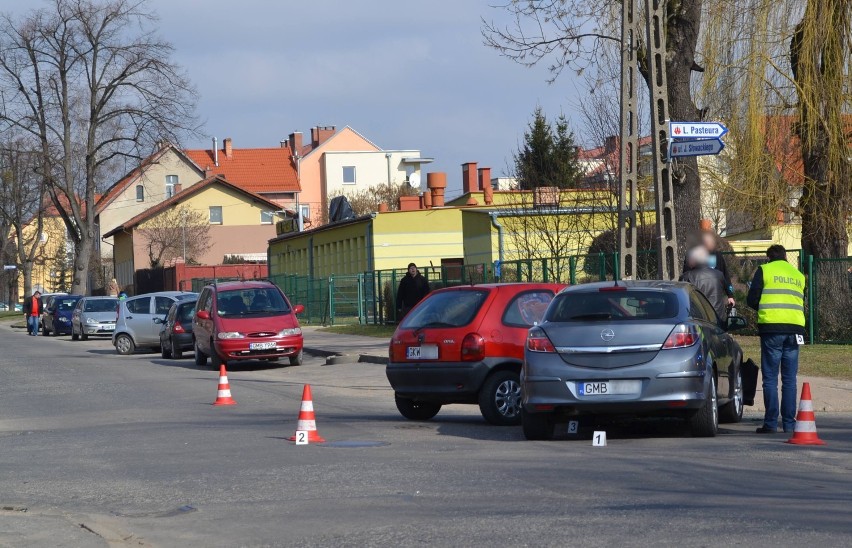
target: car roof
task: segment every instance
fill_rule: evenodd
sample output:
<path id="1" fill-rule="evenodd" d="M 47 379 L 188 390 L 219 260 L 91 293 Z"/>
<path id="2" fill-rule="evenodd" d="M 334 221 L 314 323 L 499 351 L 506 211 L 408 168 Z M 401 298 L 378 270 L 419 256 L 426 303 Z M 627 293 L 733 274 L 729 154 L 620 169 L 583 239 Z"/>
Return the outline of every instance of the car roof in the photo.
<path id="1" fill-rule="evenodd" d="M 561 294 L 596 291 L 603 288 L 619 286 L 629 289 L 655 290 L 660 291 L 685 290 L 689 288 L 690 284 L 685 282 L 658 280 L 620 280 L 616 282 L 609 281 L 580 284 L 567 287 L 560 292 Z"/>
<path id="2" fill-rule="evenodd" d="M 551 289 L 562 288 L 565 284 L 545 282 L 507 282 L 503 283 L 494 283 L 478 284 L 462 285 L 442 288 L 435 291 L 443 291 L 479 289 L 495 290 L 508 289 L 526 290 L 531 289 Z"/>
<path id="3" fill-rule="evenodd" d="M 197 295 L 197 293 L 185 291 L 162 291 L 158 292 L 154 292 L 137 295 L 128 298 L 146 297 L 157 296 L 175 296 L 192 294 L 193 295 Z"/>
<path id="4" fill-rule="evenodd" d="M 256 288 L 277 287 L 274 283 L 268 280 L 246 280 L 242 281 L 227 281 L 215 284 L 208 284 L 206 287 L 218 290 L 230 290 L 237 289 Z"/>
<path id="5" fill-rule="evenodd" d="M 81 298 L 83 299 L 90 300 L 118 300 L 118 297 L 108 296 L 85 296 Z"/>

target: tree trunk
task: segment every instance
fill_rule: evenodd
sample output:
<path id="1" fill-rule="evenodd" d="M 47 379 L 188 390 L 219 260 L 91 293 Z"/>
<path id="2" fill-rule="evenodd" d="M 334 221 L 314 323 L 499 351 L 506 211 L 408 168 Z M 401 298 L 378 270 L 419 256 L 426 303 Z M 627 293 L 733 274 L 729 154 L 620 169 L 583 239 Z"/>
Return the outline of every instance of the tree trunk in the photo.
<path id="1" fill-rule="evenodd" d="M 82 295 L 87 294 L 89 264 L 93 248 L 93 236 L 84 230 L 81 233 L 81 240 L 77 243 L 73 266 L 74 266 L 71 288 L 71 294 Z"/>
<path id="2" fill-rule="evenodd" d="M 23 277 L 23 289 L 24 297 L 30 296 L 33 292 L 32 280 L 33 262 L 23 262 L 20 267 Z"/>

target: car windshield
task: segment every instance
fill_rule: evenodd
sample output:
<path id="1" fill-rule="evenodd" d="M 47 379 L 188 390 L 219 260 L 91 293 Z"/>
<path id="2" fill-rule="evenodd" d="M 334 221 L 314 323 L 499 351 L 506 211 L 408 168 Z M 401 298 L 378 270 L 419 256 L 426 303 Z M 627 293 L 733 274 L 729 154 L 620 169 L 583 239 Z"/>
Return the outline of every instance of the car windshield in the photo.
<path id="1" fill-rule="evenodd" d="M 405 318 L 400 327 L 406 329 L 419 329 L 433 327 L 459 327 L 467 325 L 473 320 L 487 298 L 488 291 L 471 289 L 467 290 L 449 291 L 431 294 L 421 303 Z"/>
<path id="2" fill-rule="evenodd" d="M 220 291 L 217 297 L 217 312 L 220 317 L 227 317 L 257 315 L 269 315 L 288 314 L 292 311 L 278 289 L 272 287 L 268 288 L 255 288 Z"/>
<path id="3" fill-rule="evenodd" d="M 54 301 L 54 308 L 58 311 L 69 311 L 73 310 L 80 298 L 69 298 L 67 299 L 58 299 Z"/>
<path id="4" fill-rule="evenodd" d="M 84 305 L 84 312 L 113 312 L 117 310 L 118 299 L 98 299 L 96 300 L 87 300 Z"/>
<path id="5" fill-rule="evenodd" d="M 546 321 L 555 322 L 580 322 L 634 320 L 652 320 L 673 318 L 677 316 L 678 302 L 676 295 L 668 292 L 633 290 L 617 291 L 569 292 L 558 295 L 547 313 Z"/>

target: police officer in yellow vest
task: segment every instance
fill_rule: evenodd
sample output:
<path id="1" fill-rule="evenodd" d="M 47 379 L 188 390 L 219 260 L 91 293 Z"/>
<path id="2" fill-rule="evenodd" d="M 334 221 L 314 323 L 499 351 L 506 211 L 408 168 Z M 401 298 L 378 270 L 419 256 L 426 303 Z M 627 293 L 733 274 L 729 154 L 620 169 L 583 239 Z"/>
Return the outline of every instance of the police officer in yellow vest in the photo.
<path id="1" fill-rule="evenodd" d="M 804 343 L 804 296 L 805 276 L 786 261 L 786 249 L 780 245 L 771 245 L 766 252 L 769 262 L 760 266 L 753 277 L 747 298 L 747 304 L 758 312 L 758 327 L 761 343 L 761 366 L 765 413 L 763 426 L 757 429 L 757 433 L 777 433 L 779 415 L 778 384 L 779 368 L 782 382 L 782 393 L 780 410 L 783 432 L 793 432 L 795 424 L 799 346 Z"/>

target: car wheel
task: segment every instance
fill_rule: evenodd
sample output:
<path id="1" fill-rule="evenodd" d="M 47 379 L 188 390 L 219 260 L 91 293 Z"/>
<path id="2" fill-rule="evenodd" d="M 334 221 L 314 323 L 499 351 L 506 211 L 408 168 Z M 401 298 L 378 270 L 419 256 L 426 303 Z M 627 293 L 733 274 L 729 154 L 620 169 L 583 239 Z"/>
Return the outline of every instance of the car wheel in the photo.
<path id="1" fill-rule="evenodd" d="M 737 372 L 734 381 L 734 387 L 733 394 L 730 401 L 719 410 L 720 422 L 729 423 L 737 423 L 742 420 L 744 408 L 743 387 L 742 375 L 739 367 L 737 367 Z"/>
<path id="2" fill-rule="evenodd" d="M 160 345 L 161 355 L 163 359 L 171 359 L 172 357 L 172 353 L 170 349 L 166 347 L 166 344 L 161 340 L 161 341 Z"/>
<path id="3" fill-rule="evenodd" d="M 49 336 L 50 332 L 47 328 L 46 324 L 43 324 L 42 327 L 42 335 L 45 336 Z"/>
<path id="4" fill-rule="evenodd" d="M 71 335 L 71 339 L 76 342 L 79 338 L 72 325 Z"/>
<path id="5" fill-rule="evenodd" d="M 717 434 L 719 419 L 715 378 L 711 376 L 710 393 L 706 399 L 704 404 L 701 408 L 690 420 L 690 428 L 693 436 L 698 437 L 713 437 Z"/>
<path id="6" fill-rule="evenodd" d="M 178 345 L 176 345 L 174 339 L 170 339 L 170 351 L 172 359 L 182 359 L 183 355 L 182 351 Z"/>
<path id="7" fill-rule="evenodd" d="M 80 336 L 80 340 L 85 341 L 89 340 L 88 339 L 88 336 L 81 327 Z"/>
<path id="8" fill-rule="evenodd" d="M 54 326 L 53 330 L 51 330 L 50 334 L 55 337 L 60 335 L 60 331 L 58 327 L 55 323 Z"/>
<path id="9" fill-rule="evenodd" d="M 422 421 L 428 420 L 434 417 L 441 409 L 441 405 L 433 403 L 417 401 L 407 398 L 395 394 L 395 403 L 400 413 L 409 420 Z"/>
<path id="10" fill-rule="evenodd" d="M 207 358 L 205 354 L 201 352 L 198 346 L 197 341 L 194 344 L 194 354 L 195 364 L 200 367 L 205 367 L 207 364 Z"/>
<path id="11" fill-rule="evenodd" d="M 291 366 L 302 366 L 304 359 L 304 351 L 300 350 L 297 354 L 289 357 L 289 361 Z M 273 360 L 277 360 L 277 358 L 273 358 Z"/>
<path id="12" fill-rule="evenodd" d="M 130 336 L 125 334 L 121 334 L 116 337 L 115 344 L 116 349 L 119 355 L 128 355 L 133 354 L 135 348 L 135 344 Z"/>
<path id="13" fill-rule="evenodd" d="M 480 390 L 478 400 L 481 413 L 489 423 L 502 426 L 517 425 L 521 423 L 521 387 L 518 373 L 511 371 L 498 371 L 488 377 Z"/>
<path id="14" fill-rule="evenodd" d="M 213 369 L 217 370 L 223 365 L 223 361 L 216 350 L 212 341 L 211 340 L 210 352 L 211 350 L 210 359 L 211 365 Z"/>
<path id="15" fill-rule="evenodd" d="M 527 440 L 551 440 L 554 435 L 555 424 L 550 413 L 530 413 L 522 409 L 521 412 L 521 422 L 524 435 Z"/>

